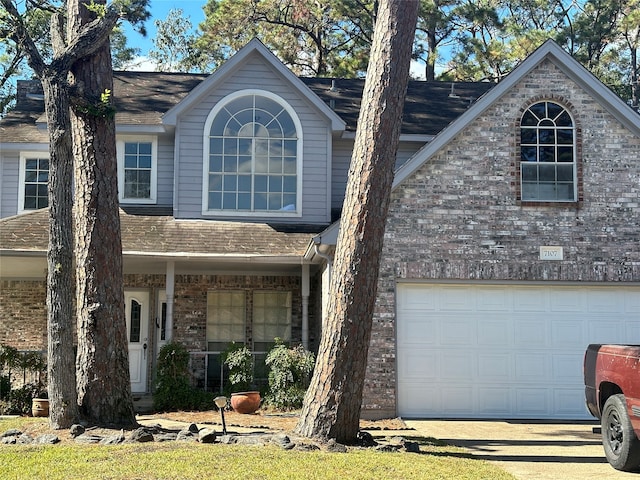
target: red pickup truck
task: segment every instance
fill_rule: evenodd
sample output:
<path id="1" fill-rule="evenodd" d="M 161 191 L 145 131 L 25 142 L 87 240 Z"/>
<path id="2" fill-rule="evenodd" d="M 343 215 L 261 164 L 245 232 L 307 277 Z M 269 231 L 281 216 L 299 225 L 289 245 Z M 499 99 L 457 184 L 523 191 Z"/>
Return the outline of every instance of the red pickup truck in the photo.
<path id="1" fill-rule="evenodd" d="M 603 448 L 608 461 L 614 468 L 624 471 L 640 470 L 640 345 L 609 345 L 591 344 L 586 351 L 584 361 L 584 374 L 586 405 L 592 415 L 601 420 L 601 429 Z"/>

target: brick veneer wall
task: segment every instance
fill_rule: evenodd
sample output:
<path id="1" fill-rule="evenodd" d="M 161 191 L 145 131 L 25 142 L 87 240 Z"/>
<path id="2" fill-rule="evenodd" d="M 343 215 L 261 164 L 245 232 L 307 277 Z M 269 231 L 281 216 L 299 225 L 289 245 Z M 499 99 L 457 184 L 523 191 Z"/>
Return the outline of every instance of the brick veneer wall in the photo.
<path id="1" fill-rule="evenodd" d="M 173 337 L 186 345 L 189 350 L 202 351 L 207 350 L 206 333 L 207 303 L 207 292 L 214 290 L 239 290 L 247 292 L 247 338 L 251 341 L 251 332 L 250 328 L 252 305 L 250 292 L 258 290 L 292 291 L 292 340 L 299 342 L 301 338 L 301 290 L 300 277 L 276 276 L 222 275 L 218 276 L 192 275 L 177 275 L 175 280 Z"/>
<path id="2" fill-rule="evenodd" d="M 230 275 L 216 276 L 194 275 L 176 275 L 175 282 L 173 336 L 174 340 L 184 343 L 190 351 L 206 351 L 206 334 L 207 290 L 243 290 L 247 292 L 247 314 L 248 318 L 247 337 L 251 340 L 251 292 L 258 290 L 292 291 L 292 342 L 301 342 L 301 278 L 297 276 L 270 276 Z M 47 340 L 46 281 L 0 281 L 0 344 L 10 345 L 21 350 L 47 350 Z M 150 329 L 155 323 L 154 319 L 158 317 L 157 306 L 157 291 L 165 287 L 165 275 L 126 274 L 124 277 L 125 289 L 142 289 L 150 291 Z M 310 297 L 309 316 L 311 339 L 314 340 L 318 328 L 315 319 L 318 314 L 318 305 L 317 294 Z M 154 351 L 155 336 L 150 330 L 149 339 L 150 351 Z M 193 371 L 195 378 L 204 376 L 204 370 Z M 153 379 L 152 370 L 148 378 L 150 387 Z M 316 288 L 319 280 L 315 276 L 312 281 Z M 150 369 L 152 364 L 152 357 L 148 356 Z"/>
<path id="3" fill-rule="evenodd" d="M 0 282 L 0 344 L 12 346 L 20 350 L 47 350 L 47 320 L 46 297 L 46 285 L 44 281 L 27 281 L 9 280 Z"/>
<path id="4" fill-rule="evenodd" d="M 640 139 L 632 134 L 550 62 L 546 61 L 486 111 L 393 192 L 386 232 L 363 405 L 368 416 L 387 416 L 396 414 L 395 285 L 398 280 L 412 279 L 474 281 L 640 282 Z M 517 126 L 524 107 L 539 99 L 551 99 L 567 106 L 581 129 L 582 149 L 582 202 L 568 205 L 536 206 L 520 205 L 517 199 Z M 563 246 L 564 261 L 539 261 L 539 247 L 544 245 Z"/>

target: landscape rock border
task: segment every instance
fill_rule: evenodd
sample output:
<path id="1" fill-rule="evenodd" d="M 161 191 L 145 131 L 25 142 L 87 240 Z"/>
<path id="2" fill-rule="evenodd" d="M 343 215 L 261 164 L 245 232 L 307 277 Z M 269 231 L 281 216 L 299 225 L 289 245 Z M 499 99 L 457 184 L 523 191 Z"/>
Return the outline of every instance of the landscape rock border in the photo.
<path id="1" fill-rule="evenodd" d="M 261 446 L 274 445 L 286 450 L 312 451 L 319 450 L 335 453 L 343 453 L 355 448 L 372 448 L 378 451 L 421 453 L 418 442 L 409 441 L 400 436 L 388 437 L 384 439 L 374 439 L 372 435 L 365 431 L 359 432 L 356 445 L 348 446 L 339 443 L 332 439 L 326 442 L 313 442 L 307 439 L 292 437 L 282 432 L 267 432 L 231 433 L 221 434 L 208 427 L 199 428 L 194 422 L 181 429 L 172 429 L 164 428 L 159 424 L 138 427 L 127 434 L 122 430 L 115 434 L 103 435 L 92 433 L 92 429 L 75 423 L 69 430 L 69 434 L 77 444 L 111 445 L 169 441 L 227 444 Z M 60 438 L 54 434 L 45 434 L 33 437 L 17 429 L 10 429 L 0 435 L 0 444 L 9 445 L 51 445 L 60 443 Z"/>

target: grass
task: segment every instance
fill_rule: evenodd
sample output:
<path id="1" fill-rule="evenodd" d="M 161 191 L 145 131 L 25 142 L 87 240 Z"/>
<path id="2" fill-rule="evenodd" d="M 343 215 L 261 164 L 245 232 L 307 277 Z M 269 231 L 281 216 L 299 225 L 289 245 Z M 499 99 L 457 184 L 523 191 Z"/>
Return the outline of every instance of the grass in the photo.
<path id="1" fill-rule="evenodd" d="M 205 478 L 218 479 L 284 480 L 289 479 L 370 479 L 374 478 L 395 479 L 450 479 L 465 480 L 478 479 L 505 480 L 515 478 L 491 463 L 471 458 L 461 449 L 415 438 L 421 445 L 421 453 L 383 453 L 369 449 L 351 450 L 347 453 L 286 451 L 274 446 L 248 446 L 175 442 L 132 444 L 112 446 L 64 444 L 45 446 L 0 445 L 0 479 L 45 478 L 49 480 L 64 479 L 199 479 Z M 0 420 L 0 433 L 12 428 L 25 428 L 32 419 Z"/>

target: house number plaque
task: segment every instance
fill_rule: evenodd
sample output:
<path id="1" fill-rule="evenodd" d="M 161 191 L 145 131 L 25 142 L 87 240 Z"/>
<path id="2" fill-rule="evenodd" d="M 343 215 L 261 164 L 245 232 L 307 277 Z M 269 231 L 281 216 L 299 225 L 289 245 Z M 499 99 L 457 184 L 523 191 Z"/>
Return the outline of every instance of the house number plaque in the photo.
<path id="1" fill-rule="evenodd" d="M 563 247 L 557 246 L 540 246 L 540 250 L 539 255 L 540 260 L 551 261 L 556 261 L 563 260 Z"/>

